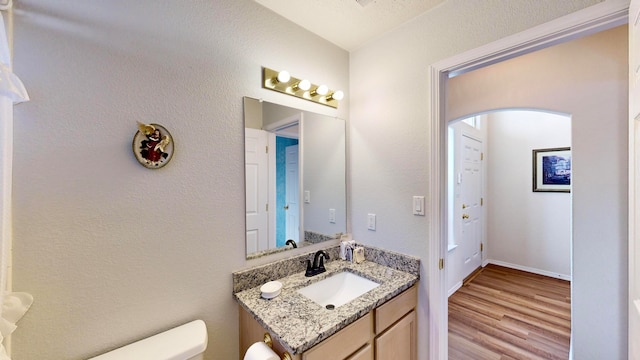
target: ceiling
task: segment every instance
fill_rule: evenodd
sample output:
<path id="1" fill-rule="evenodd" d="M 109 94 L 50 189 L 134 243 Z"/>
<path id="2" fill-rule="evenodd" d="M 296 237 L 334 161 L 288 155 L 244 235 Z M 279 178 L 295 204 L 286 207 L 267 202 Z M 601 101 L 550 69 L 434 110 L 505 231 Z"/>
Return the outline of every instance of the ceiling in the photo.
<path id="1" fill-rule="evenodd" d="M 322 37 L 342 48 L 349 51 L 353 50 L 386 32 L 408 21 L 442 3 L 447 0 L 306 0 L 254 0 L 258 3 L 293 22 Z"/>

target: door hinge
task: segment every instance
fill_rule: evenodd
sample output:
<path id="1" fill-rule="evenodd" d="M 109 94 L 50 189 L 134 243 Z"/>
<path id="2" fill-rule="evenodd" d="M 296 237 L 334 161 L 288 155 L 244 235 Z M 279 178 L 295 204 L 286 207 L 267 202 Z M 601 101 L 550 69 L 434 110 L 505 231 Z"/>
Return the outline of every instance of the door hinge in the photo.
<path id="1" fill-rule="evenodd" d="M 269 211 L 268 206 L 268 202 L 265 206 L 266 213 L 267 212 Z"/>
<path id="2" fill-rule="evenodd" d="M 267 153 L 268 155 L 269 151 L 269 146 L 265 146 L 265 153 Z"/>
<path id="3" fill-rule="evenodd" d="M 482 151 L 481 153 L 481 157 L 480 160 L 483 160 L 484 159 L 484 155 Z"/>
<path id="4" fill-rule="evenodd" d="M 480 250 L 482 253 L 483 249 L 483 244 L 481 241 L 480 246 Z"/>
<path id="5" fill-rule="evenodd" d="M 439 269 L 442 270 L 444 269 L 444 260 L 445 259 L 441 258 L 439 260 Z"/>
<path id="6" fill-rule="evenodd" d="M 480 205 L 483 206 L 483 198 L 481 198 Z"/>

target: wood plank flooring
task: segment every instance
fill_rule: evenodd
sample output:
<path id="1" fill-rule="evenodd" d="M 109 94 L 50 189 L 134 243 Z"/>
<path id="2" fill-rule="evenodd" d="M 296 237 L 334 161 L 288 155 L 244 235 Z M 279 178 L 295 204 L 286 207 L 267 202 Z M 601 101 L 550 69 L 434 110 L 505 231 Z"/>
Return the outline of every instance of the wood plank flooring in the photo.
<path id="1" fill-rule="evenodd" d="M 570 282 L 490 264 L 449 298 L 449 360 L 472 360 L 551 359 L 568 360 L 571 325 L 570 310 Z"/>

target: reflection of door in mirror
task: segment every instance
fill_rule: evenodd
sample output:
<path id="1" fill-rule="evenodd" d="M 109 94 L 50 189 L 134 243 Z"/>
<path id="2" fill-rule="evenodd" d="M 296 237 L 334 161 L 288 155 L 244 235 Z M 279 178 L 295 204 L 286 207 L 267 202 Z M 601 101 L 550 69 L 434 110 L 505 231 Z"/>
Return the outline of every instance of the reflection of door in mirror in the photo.
<path id="1" fill-rule="evenodd" d="M 261 120 L 252 125 L 257 128 L 248 127 L 252 123 L 248 121 L 245 130 L 246 211 L 246 245 L 247 253 L 259 253 L 279 248 L 285 249 L 286 242 L 290 239 L 298 243 L 300 238 L 300 209 L 298 204 L 300 183 L 299 156 L 299 125 L 302 115 L 299 111 L 293 115 L 271 111 L 269 116 L 261 115 Z"/>
<path id="2" fill-rule="evenodd" d="M 285 223 L 286 233 L 282 236 L 277 236 L 276 247 L 285 246 L 286 241 L 290 239 L 299 244 L 299 233 L 300 231 L 299 222 L 299 155 L 297 141 L 295 145 L 290 145 L 285 148 L 285 170 L 286 174 L 285 187 L 286 196 L 284 209 L 286 214 L 284 217 L 286 224 Z"/>
<path id="3" fill-rule="evenodd" d="M 267 209 L 268 197 L 268 155 L 265 150 L 267 147 L 267 133 L 261 130 L 245 128 L 245 167 L 246 201 L 246 244 L 248 252 L 257 252 L 268 248 L 268 213 Z"/>
<path id="4" fill-rule="evenodd" d="M 298 200 L 299 196 L 299 166 L 297 118 L 294 123 L 270 131 L 247 128 L 245 132 L 246 209 L 247 252 L 259 252 L 280 247 L 284 247 L 287 240 L 291 239 L 298 243 L 300 230 L 299 225 L 300 221 Z M 275 211 L 269 211 L 269 204 L 275 203 Z M 275 219 L 270 219 L 271 214 L 275 214 Z"/>

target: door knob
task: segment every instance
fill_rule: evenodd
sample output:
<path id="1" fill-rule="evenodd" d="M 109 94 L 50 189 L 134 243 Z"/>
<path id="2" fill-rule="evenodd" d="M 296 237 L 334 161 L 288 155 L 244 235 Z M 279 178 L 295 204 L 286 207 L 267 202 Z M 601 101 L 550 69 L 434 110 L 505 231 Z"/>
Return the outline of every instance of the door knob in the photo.
<path id="1" fill-rule="evenodd" d="M 464 209 L 468 207 L 466 204 L 462 204 L 462 209 Z"/>
<path id="2" fill-rule="evenodd" d="M 469 217 L 469 215 L 467 214 L 463 214 L 462 217 L 462 219 L 468 219 Z"/>
<path id="3" fill-rule="evenodd" d="M 284 206 L 284 209 L 287 210 L 289 209 L 289 205 L 288 204 Z"/>

